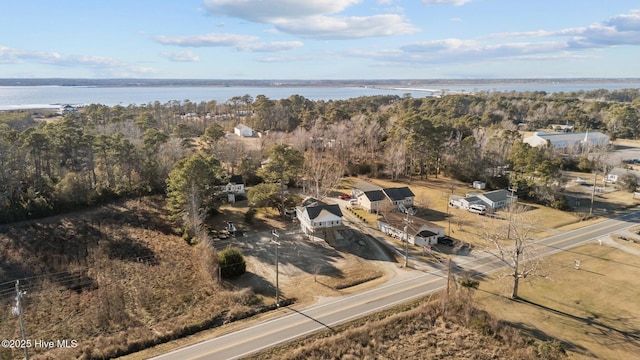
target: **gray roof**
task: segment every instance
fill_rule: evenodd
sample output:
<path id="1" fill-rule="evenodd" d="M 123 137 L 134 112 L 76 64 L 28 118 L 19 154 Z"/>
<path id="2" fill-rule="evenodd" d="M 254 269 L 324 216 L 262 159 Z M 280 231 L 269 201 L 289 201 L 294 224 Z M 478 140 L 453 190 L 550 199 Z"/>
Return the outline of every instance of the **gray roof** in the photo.
<path id="1" fill-rule="evenodd" d="M 403 200 L 409 197 L 413 197 L 416 195 L 407 187 L 403 187 L 401 188 L 386 188 L 382 190 L 392 201 Z"/>
<path id="2" fill-rule="evenodd" d="M 467 197 L 460 199 L 467 201 L 469 203 L 481 201 L 479 197 L 477 196 L 467 196 Z"/>
<path id="3" fill-rule="evenodd" d="M 385 196 L 382 190 L 374 190 L 372 191 L 365 191 L 364 194 L 369 200 L 370 201 L 380 201 L 385 199 Z"/>
<path id="4" fill-rule="evenodd" d="M 320 215 L 323 210 L 325 210 L 337 216 L 342 217 L 343 215 L 338 204 L 327 204 L 318 200 L 314 198 L 309 198 L 304 200 L 301 207 L 304 207 L 309 215 L 309 219 L 315 219 Z"/>
<path id="5" fill-rule="evenodd" d="M 554 147 L 567 147 L 584 143 L 593 144 L 601 144 L 608 143 L 610 139 L 609 136 L 598 131 L 591 131 L 587 132 L 553 134 L 548 134 L 540 132 L 533 135 L 550 142 Z"/>
<path id="6" fill-rule="evenodd" d="M 495 202 L 506 201 L 510 194 L 507 190 L 501 189 L 503 190 L 498 190 L 485 193 L 484 193 L 480 195 L 490 200 L 495 203 Z"/>
<path id="7" fill-rule="evenodd" d="M 229 183 L 232 184 L 244 184 L 244 183 L 243 179 L 241 175 L 232 175 L 230 178 Z"/>
<path id="8" fill-rule="evenodd" d="M 381 187 L 369 182 L 364 181 L 360 181 L 355 184 L 351 187 L 360 190 L 364 192 L 377 190 L 381 190 L 382 188 Z"/>

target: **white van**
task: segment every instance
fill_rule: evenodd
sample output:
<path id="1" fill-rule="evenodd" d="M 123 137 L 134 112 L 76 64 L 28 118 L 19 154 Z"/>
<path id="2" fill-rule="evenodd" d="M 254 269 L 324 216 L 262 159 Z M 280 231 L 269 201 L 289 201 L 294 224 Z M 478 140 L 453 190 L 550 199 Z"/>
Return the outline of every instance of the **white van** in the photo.
<path id="1" fill-rule="evenodd" d="M 470 205 L 468 209 L 469 212 L 481 215 L 485 215 L 486 213 L 486 206 L 482 205 L 478 205 L 474 204 L 475 205 Z"/>

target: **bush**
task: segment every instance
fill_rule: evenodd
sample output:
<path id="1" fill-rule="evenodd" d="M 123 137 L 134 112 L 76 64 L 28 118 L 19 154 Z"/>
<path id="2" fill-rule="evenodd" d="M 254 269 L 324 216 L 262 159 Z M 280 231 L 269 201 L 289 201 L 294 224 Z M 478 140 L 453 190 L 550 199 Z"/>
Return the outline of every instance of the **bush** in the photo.
<path id="1" fill-rule="evenodd" d="M 467 276 L 460 277 L 457 281 L 462 287 L 472 289 L 478 289 L 480 282 Z"/>
<path id="2" fill-rule="evenodd" d="M 241 275 L 246 272 L 246 264 L 244 259 L 242 255 L 238 249 L 228 246 L 226 249 L 219 253 L 218 258 L 218 264 L 221 270 L 222 278 L 233 278 Z"/>
<path id="3" fill-rule="evenodd" d="M 546 341 L 539 344 L 538 349 L 538 355 L 539 359 L 554 359 L 567 358 L 566 353 L 563 347 L 561 342 L 557 341 Z"/>
<path id="4" fill-rule="evenodd" d="M 256 209 L 252 207 L 253 208 L 248 209 L 244 215 L 244 219 L 247 224 L 253 224 L 257 210 Z"/>

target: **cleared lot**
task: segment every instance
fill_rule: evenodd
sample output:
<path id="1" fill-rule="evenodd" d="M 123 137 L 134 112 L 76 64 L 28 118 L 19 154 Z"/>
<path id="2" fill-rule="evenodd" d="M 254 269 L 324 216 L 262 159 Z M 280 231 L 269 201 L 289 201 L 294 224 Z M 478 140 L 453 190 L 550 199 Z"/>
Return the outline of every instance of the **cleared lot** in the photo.
<path id="1" fill-rule="evenodd" d="M 521 301 L 512 301 L 504 296 L 509 293 L 510 281 L 497 275 L 482 281 L 476 295 L 477 304 L 495 316 L 522 329 L 526 333 L 539 338 L 552 337 L 560 340 L 572 359 L 636 359 L 640 351 L 640 308 L 637 304 L 637 290 L 640 283 L 640 245 L 627 242 L 611 244 L 608 240 L 598 246 L 598 242 L 560 253 L 544 260 L 544 277 L 531 278 L 520 284 Z M 580 270 L 574 268 L 575 260 L 580 260 Z"/>

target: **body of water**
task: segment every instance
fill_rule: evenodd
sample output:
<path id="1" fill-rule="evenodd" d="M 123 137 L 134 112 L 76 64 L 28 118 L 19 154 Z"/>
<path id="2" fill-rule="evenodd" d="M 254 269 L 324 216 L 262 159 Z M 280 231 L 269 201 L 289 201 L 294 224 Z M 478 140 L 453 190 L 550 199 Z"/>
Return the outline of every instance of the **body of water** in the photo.
<path id="1" fill-rule="evenodd" d="M 566 92 L 601 89 L 614 90 L 625 88 L 640 88 L 640 83 L 599 83 L 536 83 L 526 84 L 448 85 L 423 87 L 389 88 L 359 87 L 226 87 L 205 86 L 121 87 L 46 86 L 0 86 L 0 110 L 47 108 L 56 108 L 65 104 L 76 105 L 101 104 L 110 106 L 119 105 L 123 106 L 148 104 L 157 101 L 163 104 L 173 100 L 181 102 L 187 100 L 196 103 L 214 100 L 223 103 L 236 96 L 250 95 L 254 98 L 260 94 L 274 100 L 285 98 L 297 94 L 311 100 L 344 100 L 361 96 L 390 95 L 402 96 L 408 92 L 413 98 L 438 95 L 445 93 L 471 93 L 481 91 L 525 91 Z"/>

